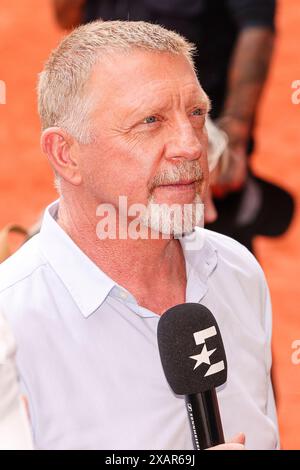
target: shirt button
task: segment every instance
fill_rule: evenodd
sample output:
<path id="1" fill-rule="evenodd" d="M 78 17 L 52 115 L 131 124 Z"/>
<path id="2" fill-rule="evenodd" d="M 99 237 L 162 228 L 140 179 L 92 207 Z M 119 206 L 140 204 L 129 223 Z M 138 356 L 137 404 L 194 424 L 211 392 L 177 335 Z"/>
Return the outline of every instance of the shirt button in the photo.
<path id="1" fill-rule="evenodd" d="M 126 299 L 128 295 L 127 294 L 125 291 L 120 291 L 120 294 L 123 299 Z"/>

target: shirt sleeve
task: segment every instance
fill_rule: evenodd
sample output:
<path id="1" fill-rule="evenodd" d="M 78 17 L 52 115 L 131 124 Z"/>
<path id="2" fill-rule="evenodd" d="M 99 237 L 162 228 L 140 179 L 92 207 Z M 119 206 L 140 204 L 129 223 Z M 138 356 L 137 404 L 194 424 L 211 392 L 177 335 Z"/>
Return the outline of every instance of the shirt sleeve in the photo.
<path id="1" fill-rule="evenodd" d="M 272 361 L 271 341 L 272 339 L 272 308 L 270 294 L 268 286 L 264 275 L 262 271 L 264 287 L 263 310 L 265 326 L 266 340 L 267 347 L 266 352 L 267 383 L 268 390 L 267 393 L 267 400 L 266 413 L 273 423 L 276 429 L 277 439 L 277 444 L 276 448 L 279 449 L 280 447 L 280 441 L 278 427 L 277 414 L 272 381 L 271 375 Z"/>
<path id="2" fill-rule="evenodd" d="M 15 363 L 16 344 L 8 323 L 6 319 L 0 312 L 0 450 L 31 450 L 33 447 L 31 433 L 29 423 L 24 405 L 21 399 Z"/>
<path id="3" fill-rule="evenodd" d="M 243 29 L 247 27 L 260 26 L 258 27 L 264 26 L 273 30 L 274 32 L 275 26 L 276 0 L 228 0 L 227 3 L 230 12 L 234 19 L 239 29 Z"/>

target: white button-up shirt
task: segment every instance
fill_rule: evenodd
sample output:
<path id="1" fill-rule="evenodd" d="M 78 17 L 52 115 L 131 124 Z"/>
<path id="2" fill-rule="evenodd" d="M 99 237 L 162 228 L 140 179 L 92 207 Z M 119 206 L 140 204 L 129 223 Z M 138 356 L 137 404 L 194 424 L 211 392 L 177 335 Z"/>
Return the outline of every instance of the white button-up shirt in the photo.
<path id="1" fill-rule="evenodd" d="M 17 372 L 15 362 L 16 344 L 7 321 L 0 312 L 0 450 L 32 450 L 32 441 L 28 418 L 25 407 L 20 395 L 19 386 L 17 378 Z"/>
<path id="2" fill-rule="evenodd" d="M 46 210 L 40 233 L 24 245 L 19 251 L 0 266 L 0 308 L 9 320 L 18 344 L 17 360 L 22 386 L 28 398 L 36 448 L 44 449 L 193 449 L 192 440 L 184 397 L 174 395 L 167 383 L 162 369 L 157 342 L 157 328 L 159 315 L 139 305 L 133 295 L 109 277 L 86 256 L 55 221 L 57 201 Z M 186 302 L 200 302 L 211 310 L 216 318 L 222 335 L 228 362 L 228 380 L 217 392 L 226 440 L 241 431 L 245 432 L 247 449 L 275 449 L 278 444 L 277 423 L 270 377 L 271 357 L 271 310 L 268 291 L 262 270 L 253 256 L 237 242 L 225 236 L 202 229 L 196 229 L 196 236 L 199 240 L 199 249 L 187 250 L 188 237 L 183 237 L 181 243 L 186 262 L 187 277 Z"/>

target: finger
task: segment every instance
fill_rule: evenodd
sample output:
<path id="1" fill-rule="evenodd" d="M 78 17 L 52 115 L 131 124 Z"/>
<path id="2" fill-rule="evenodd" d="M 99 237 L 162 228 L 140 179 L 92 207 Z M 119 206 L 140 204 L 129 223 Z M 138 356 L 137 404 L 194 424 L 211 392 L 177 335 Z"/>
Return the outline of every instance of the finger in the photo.
<path id="1" fill-rule="evenodd" d="M 245 449 L 244 445 L 236 443 L 227 443 L 225 444 L 218 445 L 207 449 L 205 450 L 241 450 L 245 450 Z"/>
<path id="2" fill-rule="evenodd" d="M 244 445 L 246 440 L 245 434 L 241 432 L 239 433 L 231 439 L 229 441 L 230 444 L 233 443 Z"/>

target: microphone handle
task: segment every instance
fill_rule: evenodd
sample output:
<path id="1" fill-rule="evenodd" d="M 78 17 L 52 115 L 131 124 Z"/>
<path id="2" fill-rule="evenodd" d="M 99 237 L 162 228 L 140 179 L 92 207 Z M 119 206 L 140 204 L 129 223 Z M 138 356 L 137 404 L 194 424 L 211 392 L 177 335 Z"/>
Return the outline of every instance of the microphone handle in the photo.
<path id="1" fill-rule="evenodd" d="M 195 450 L 201 450 L 221 444 L 225 443 L 217 397 L 215 388 L 196 394 L 190 394 L 185 396 L 187 410 L 191 427 L 194 447 Z"/>

